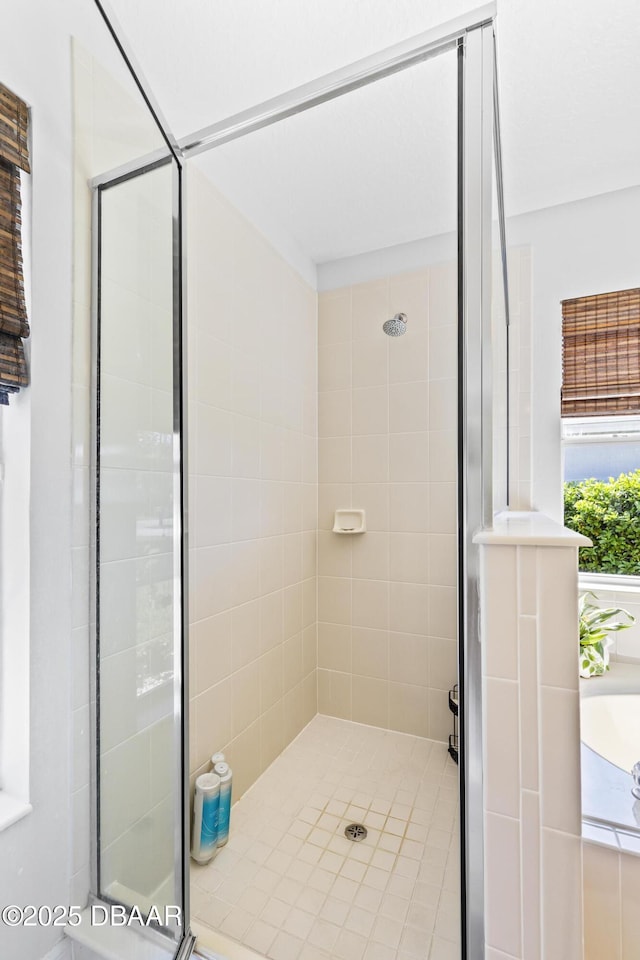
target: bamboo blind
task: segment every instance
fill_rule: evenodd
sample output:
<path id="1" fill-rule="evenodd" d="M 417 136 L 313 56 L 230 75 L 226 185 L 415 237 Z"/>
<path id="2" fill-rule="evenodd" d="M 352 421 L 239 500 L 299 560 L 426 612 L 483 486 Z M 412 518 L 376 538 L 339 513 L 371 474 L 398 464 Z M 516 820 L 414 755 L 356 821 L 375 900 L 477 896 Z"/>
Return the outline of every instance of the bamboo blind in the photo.
<path id="1" fill-rule="evenodd" d="M 29 120 L 28 109 L 25 103 L 5 86 L 0 83 L 0 157 L 26 172 L 30 172 L 28 142 L 28 124 Z"/>
<path id="2" fill-rule="evenodd" d="M 29 337 L 24 288 L 21 237 L 20 173 L 16 168 L 0 161 L 0 332 L 22 337 Z"/>
<path id="3" fill-rule="evenodd" d="M 28 384 L 29 380 L 22 338 L 28 337 L 30 332 L 26 309 L 23 268 L 20 181 L 20 169 L 30 172 L 28 145 L 28 108 L 24 102 L 0 83 L 0 404 L 7 404 L 9 394 Z"/>
<path id="4" fill-rule="evenodd" d="M 602 415 L 638 415 L 640 411 L 640 287 L 626 290 L 562 301 L 563 338 L 562 417 L 570 417 Z"/>

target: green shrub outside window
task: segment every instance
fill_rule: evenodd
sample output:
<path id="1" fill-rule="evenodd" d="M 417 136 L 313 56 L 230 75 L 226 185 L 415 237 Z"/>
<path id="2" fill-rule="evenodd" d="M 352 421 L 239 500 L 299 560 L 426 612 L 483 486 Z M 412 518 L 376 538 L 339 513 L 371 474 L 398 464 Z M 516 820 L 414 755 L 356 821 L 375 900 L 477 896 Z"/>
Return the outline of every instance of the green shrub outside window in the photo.
<path id="1" fill-rule="evenodd" d="M 590 538 L 594 547 L 579 549 L 579 570 L 606 574 L 629 575 L 640 575 L 640 469 L 633 472 L 623 474 L 606 482 L 593 479 L 564 482 L 564 513 L 566 526 Z"/>

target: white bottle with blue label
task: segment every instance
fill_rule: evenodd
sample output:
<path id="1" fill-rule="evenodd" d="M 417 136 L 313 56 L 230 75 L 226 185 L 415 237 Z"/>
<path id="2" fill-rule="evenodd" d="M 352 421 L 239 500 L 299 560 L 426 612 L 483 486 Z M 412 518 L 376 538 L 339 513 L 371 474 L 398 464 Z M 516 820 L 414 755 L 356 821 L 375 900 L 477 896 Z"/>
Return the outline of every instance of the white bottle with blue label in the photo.
<path id="1" fill-rule="evenodd" d="M 232 793 L 232 770 L 226 762 L 217 762 L 214 768 L 215 774 L 217 774 L 220 780 L 220 794 L 218 828 L 218 846 L 220 847 L 226 844 L 229 837 Z"/>
<path id="2" fill-rule="evenodd" d="M 221 777 L 215 773 L 201 774 L 196 780 L 194 801 L 192 840 L 192 848 L 191 855 L 196 862 L 203 864 L 207 863 L 215 856 L 218 846 L 219 822 L 221 791 Z"/>

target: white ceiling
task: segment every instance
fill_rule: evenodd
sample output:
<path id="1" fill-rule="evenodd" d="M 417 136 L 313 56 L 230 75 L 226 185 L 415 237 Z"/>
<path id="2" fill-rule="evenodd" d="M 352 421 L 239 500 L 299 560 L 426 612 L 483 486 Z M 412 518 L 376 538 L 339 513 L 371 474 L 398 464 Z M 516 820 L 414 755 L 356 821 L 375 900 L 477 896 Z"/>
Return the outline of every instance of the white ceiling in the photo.
<path id="1" fill-rule="evenodd" d="M 202 156 L 198 161 L 229 197 L 264 231 L 319 263 L 453 228 L 455 102 L 452 70 L 440 58 Z M 640 184 L 640 53 L 640 2 L 636 0 L 498 0 L 498 44 L 506 210 L 511 215 Z M 424 30 L 478 5 L 467 0 L 174 0 L 111 0 L 111 5 L 174 133 L 179 137 Z"/>
<path id="2" fill-rule="evenodd" d="M 454 51 L 199 156 L 197 162 L 238 208 L 271 235 L 279 224 L 301 251 L 317 263 L 456 230 L 456 59 Z"/>

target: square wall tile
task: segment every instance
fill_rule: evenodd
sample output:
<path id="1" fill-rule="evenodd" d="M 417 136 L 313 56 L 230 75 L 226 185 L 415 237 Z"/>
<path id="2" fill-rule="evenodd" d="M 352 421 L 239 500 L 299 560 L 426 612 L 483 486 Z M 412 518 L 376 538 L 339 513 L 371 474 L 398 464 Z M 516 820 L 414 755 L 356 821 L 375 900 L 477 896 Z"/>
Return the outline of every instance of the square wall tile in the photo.
<path id="1" fill-rule="evenodd" d="M 354 483 L 385 483 L 389 478 L 390 448 L 389 439 L 387 435 L 379 436 L 354 436 L 352 440 L 352 478 Z"/>
<path id="2" fill-rule="evenodd" d="M 350 342 L 343 342 L 318 347 L 318 388 L 320 392 L 331 390 L 347 390 L 351 388 L 352 382 L 351 364 L 352 360 L 352 348 Z"/>
<path id="3" fill-rule="evenodd" d="M 350 342 L 352 337 L 351 316 L 351 292 L 350 287 L 342 290 L 318 294 L 318 342 L 320 346 L 339 343 Z"/>
<path id="4" fill-rule="evenodd" d="M 368 435 L 378 435 L 387 434 L 389 429 L 389 393 L 386 384 L 381 386 L 366 387 L 354 389 L 351 394 L 353 432 L 353 436 Z"/>
<path id="5" fill-rule="evenodd" d="M 448 430 L 430 430 L 429 435 L 429 479 L 435 482 L 457 482 L 457 435 L 455 429 Z"/>
<path id="6" fill-rule="evenodd" d="M 389 349 L 389 383 L 402 383 L 429 380 L 428 335 L 426 329 L 412 324 L 408 331 L 408 335 L 390 340 Z"/>
<path id="7" fill-rule="evenodd" d="M 433 430 L 456 430 L 458 421 L 457 399 L 457 378 L 430 381 L 428 385 L 429 389 L 428 407 L 429 411 L 429 420 L 428 429 Z"/>
<path id="8" fill-rule="evenodd" d="M 429 664 L 429 687 L 448 692 L 458 680 L 458 645 L 457 640 L 430 636 L 428 640 Z"/>
<path id="9" fill-rule="evenodd" d="M 429 434 L 425 432 L 419 433 L 404 433 L 392 434 L 389 438 L 389 479 L 393 482 L 425 482 L 430 479 L 429 470 Z"/>
<path id="10" fill-rule="evenodd" d="M 347 673 L 351 673 L 352 657 L 352 627 L 338 624 L 319 622 L 318 627 L 318 667 L 328 670 L 332 670 Z"/>
<path id="11" fill-rule="evenodd" d="M 325 438 L 344 436 L 350 436 L 352 431 L 352 411 L 351 404 L 352 392 L 348 390 L 334 390 L 324 392 L 319 395 L 318 418 L 318 433 L 320 437 Z"/>
<path id="12" fill-rule="evenodd" d="M 428 306 L 429 268 L 403 272 L 389 277 L 389 302 L 388 307 L 390 313 L 404 312 L 418 329 L 426 328 L 428 324 Z"/>
<path id="13" fill-rule="evenodd" d="M 455 587 L 429 585 L 428 590 L 428 631 L 430 635 L 453 639 L 457 638 L 457 592 Z"/>
<path id="14" fill-rule="evenodd" d="M 393 582 L 390 586 L 390 629 L 396 632 L 426 635 L 428 631 L 428 589 L 427 585 Z"/>
<path id="15" fill-rule="evenodd" d="M 428 533 L 456 534 L 457 528 L 457 484 L 450 482 L 433 482 L 428 484 L 428 514 L 429 518 Z"/>
<path id="16" fill-rule="evenodd" d="M 337 437 L 339 438 L 320 439 L 318 443 L 318 478 L 320 483 L 349 483 L 352 477 L 351 458 L 351 440 L 347 437 Z"/>
<path id="17" fill-rule="evenodd" d="M 428 583 L 428 562 L 430 543 L 433 538 L 424 533 L 390 533 L 389 538 L 389 580 L 409 583 Z"/>
<path id="18" fill-rule="evenodd" d="M 389 623 L 389 592 L 388 585 L 385 581 L 371 580 L 354 580 L 352 581 L 353 599 L 353 626 L 370 627 L 382 630 L 387 630 Z"/>
<path id="19" fill-rule="evenodd" d="M 457 330 L 455 325 L 430 327 L 429 334 L 429 380 L 445 379 L 449 380 L 457 377 Z"/>
<path id="20" fill-rule="evenodd" d="M 388 294 L 389 284 L 387 279 L 381 279 L 354 285 L 351 289 L 352 301 L 353 337 L 355 341 L 363 339 L 381 339 L 385 336 L 381 329 L 383 324 L 388 317 Z"/>
<path id="21" fill-rule="evenodd" d="M 330 531 L 320 530 L 318 538 L 318 573 L 322 576 L 350 577 L 352 572 L 352 548 L 355 537 L 339 535 Z"/>
<path id="22" fill-rule="evenodd" d="M 352 541 L 352 574 L 355 579 L 385 580 L 389 579 L 389 535 L 381 532 L 368 531 L 365 535 L 353 537 L 342 537 L 338 539 L 348 539 Z"/>
<path id="23" fill-rule="evenodd" d="M 389 429 L 391 433 L 407 433 L 422 432 L 429 429 L 429 385 L 427 380 L 407 383 L 392 383 L 389 388 Z"/>
<path id="24" fill-rule="evenodd" d="M 386 531 L 390 530 L 389 521 L 389 488 L 387 484 L 367 482 L 363 483 L 354 483 L 351 488 L 351 502 L 344 505 L 360 508 L 365 510 L 367 529 L 371 531 Z"/>
<path id="25" fill-rule="evenodd" d="M 427 688 L 413 684 L 390 682 L 389 687 L 389 725 L 391 729 L 424 737 L 429 736 L 429 696 Z"/>
<path id="26" fill-rule="evenodd" d="M 319 713 L 344 719 L 351 719 L 351 674 L 319 669 L 318 674 L 318 709 Z"/>
<path id="27" fill-rule="evenodd" d="M 369 724 L 373 726 L 388 727 L 388 684 L 383 680 L 354 675 L 352 679 L 352 719 L 357 722 Z"/>
<path id="28" fill-rule="evenodd" d="M 385 680 L 389 677 L 389 635 L 386 630 L 358 627 L 353 626 L 352 631 L 352 671 L 354 675 Z"/>
<path id="29" fill-rule="evenodd" d="M 458 551 L 457 536 L 453 534 L 432 534 L 428 538 L 428 582 L 433 585 L 456 587 L 457 583 L 458 567 Z"/>
<path id="30" fill-rule="evenodd" d="M 319 620 L 327 622 L 351 625 L 352 591 L 351 578 L 337 578 L 320 576 L 318 580 L 318 600 Z"/>
<path id="31" fill-rule="evenodd" d="M 379 338 L 355 341 L 353 345 L 352 368 L 352 384 L 354 388 L 379 386 L 388 383 L 388 366 L 389 360 L 388 339 L 382 332 Z"/>
<path id="32" fill-rule="evenodd" d="M 429 641 L 427 637 L 422 635 L 400 633 L 393 631 L 389 633 L 389 679 L 404 684 L 409 684 L 429 687 Z"/>
<path id="33" fill-rule="evenodd" d="M 430 524 L 430 487 L 434 486 L 426 483 L 391 483 L 389 487 L 389 531 L 411 533 L 428 532 Z"/>

